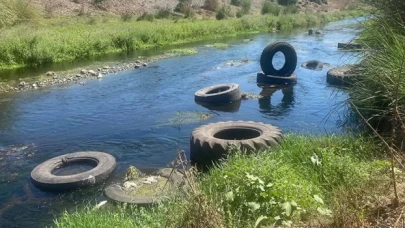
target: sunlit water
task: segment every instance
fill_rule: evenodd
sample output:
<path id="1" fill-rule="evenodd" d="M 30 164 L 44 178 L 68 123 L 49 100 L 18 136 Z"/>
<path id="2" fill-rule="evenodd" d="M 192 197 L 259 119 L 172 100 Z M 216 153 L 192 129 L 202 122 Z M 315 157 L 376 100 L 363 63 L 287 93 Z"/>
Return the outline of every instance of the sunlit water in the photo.
<path id="1" fill-rule="evenodd" d="M 308 36 L 305 29 L 282 34 L 265 34 L 254 36 L 253 41 L 246 43 L 242 42 L 242 38 L 230 41 L 230 47 L 225 50 L 219 50 L 202 45 L 198 46 L 199 54 L 191 56 L 176 57 L 155 62 L 146 68 L 122 72 L 117 75 L 109 75 L 98 81 L 90 81 L 85 85 L 56 86 L 27 92 L 0 94 L 0 227 L 41 227 L 52 224 L 52 219 L 65 209 L 72 210 L 77 204 L 103 199 L 102 185 L 91 189 L 62 194 L 54 194 L 43 192 L 32 186 L 29 178 L 31 170 L 37 165 L 50 158 L 67 153 L 85 150 L 106 151 L 117 158 L 117 170 L 114 175 L 118 176 L 130 165 L 145 167 L 163 167 L 175 158 L 177 150 L 183 149 L 189 153 L 189 137 L 192 130 L 199 125 L 213 122 L 235 120 L 249 120 L 269 123 L 279 127 L 285 132 L 320 134 L 341 133 L 345 131 L 341 124 L 345 116 L 345 110 L 341 104 L 347 97 L 346 92 L 326 84 L 326 72 L 329 68 L 319 71 L 312 71 L 299 67 L 303 61 L 317 59 L 335 66 L 356 62 L 357 58 L 353 54 L 337 51 L 337 42 L 345 42 L 353 39 L 360 30 L 357 20 L 352 19 L 331 23 L 323 28 L 324 35 L 316 36 Z M 295 47 L 298 55 L 298 64 L 295 73 L 298 77 L 298 82 L 294 87 L 277 90 L 259 88 L 256 84 L 256 73 L 260 70 L 259 59 L 264 46 L 276 41 L 287 41 Z M 194 92 L 201 88 L 215 84 L 228 82 L 238 83 L 244 92 L 265 95 L 260 99 L 243 100 L 232 112 L 211 111 L 194 102 Z M 182 112 L 205 112 L 213 117 L 200 122 L 187 119 L 183 122 Z M 14 152 L 9 150 L 10 145 L 20 145 Z M 249 63 L 240 63 L 240 59 L 249 59 Z M 276 58 L 275 63 L 284 61 Z M 234 65 L 227 63 L 234 60 Z"/>

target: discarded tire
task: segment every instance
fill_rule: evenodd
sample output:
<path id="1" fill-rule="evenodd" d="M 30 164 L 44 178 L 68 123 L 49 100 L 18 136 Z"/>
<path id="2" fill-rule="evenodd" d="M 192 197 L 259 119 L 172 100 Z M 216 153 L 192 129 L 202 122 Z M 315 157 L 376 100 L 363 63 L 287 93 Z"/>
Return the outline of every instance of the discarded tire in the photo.
<path id="1" fill-rule="evenodd" d="M 115 158 L 109 154 L 101 152 L 89 151 L 87 152 L 78 152 L 59 156 L 48 160 L 35 167 L 31 173 L 31 180 L 36 187 L 46 190 L 59 190 L 57 191 L 70 190 L 90 186 L 98 184 L 109 177 L 112 172 L 114 171 L 116 164 Z M 95 167 L 91 169 L 80 173 L 69 175 L 58 175 L 57 172 L 72 165 L 85 165 Z"/>
<path id="2" fill-rule="evenodd" d="M 352 66 L 348 65 L 346 65 L 341 67 L 330 69 L 327 73 L 327 82 L 333 85 L 347 86 L 352 84 L 355 77 L 356 76 L 352 73 L 351 72 Z"/>
<path id="3" fill-rule="evenodd" d="M 204 168 L 208 167 L 222 158 L 226 157 L 228 147 L 231 145 L 235 145 L 241 149 L 250 152 L 276 146 L 282 141 L 282 133 L 280 129 L 269 124 L 240 121 L 230 121 L 228 122 L 221 122 L 204 125 L 194 130 L 191 135 L 190 142 L 190 160 L 199 167 Z"/>
<path id="4" fill-rule="evenodd" d="M 165 196 L 164 191 L 162 194 L 150 196 L 133 196 L 129 194 L 118 184 L 113 184 L 109 186 L 104 190 L 105 195 L 111 200 L 115 202 L 121 203 L 136 204 L 140 206 L 146 206 L 154 204 L 164 199 Z M 168 179 L 171 183 L 171 188 L 175 188 L 179 186 L 183 181 L 183 174 L 176 170 L 174 170 L 172 174 L 172 168 L 166 168 L 158 171 L 157 175 Z"/>
<path id="5" fill-rule="evenodd" d="M 321 61 L 317 60 L 309 60 L 311 61 L 307 61 L 301 64 L 301 67 L 312 70 L 317 70 L 319 71 L 323 69 L 323 63 Z"/>
<path id="6" fill-rule="evenodd" d="M 285 42 L 279 42 L 268 45 L 264 50 L 261 55 L 260 62 L 261 67 L 263 72 L 267 75 L 282 76 L 288 76 L 292 75 L 295 70 L 297 63 L 297 55 L 294 48 L 289 44 Z M 275 69 L 272 63 L 274 56 L 278 52 L 282 52 L 285 57 L 285 63 L 283 67 L 279 70 Z"/>
<path id="7" fill-rule="evenodd" d="M 362 45 L 354 43 L 338 43 L 338 49 L 349 50 L 360 50 L 362 49 Z"/>
<path id="8" fill-rule="evenodd" d="M 238 100 L 231 103 L 225 104 L 212 104 L 208 103 L 196 102 L 197 104 L 202 106 L 210 110 L 215 111 L 228 112 L 235 113 L 233 112 L 238 112 L 240 108 L 242 100 Z"/>
<path id="9" fill-rule="evenodd" d="M 215 85 L 205 88 L 198 90 L 195 94 L 195 101 L 197 102 L 211 104 L 228 104 L 241 99 L 241 95 L 242 95 L 238 84 L 232 83 L 228 83 L 230 84 L 221 84 Z"/>
<path id="10" fill-rule="evenodd" d="M 297 78 L 294 74 L 290 76 L 286 77 L 282 77 L 269 75 L 265 75 L 265 74 L 261 72 L 257 74 L 257 83 L 260 84 L 280 85 L 291 85 L 296 83 L 297 82 Z"/>

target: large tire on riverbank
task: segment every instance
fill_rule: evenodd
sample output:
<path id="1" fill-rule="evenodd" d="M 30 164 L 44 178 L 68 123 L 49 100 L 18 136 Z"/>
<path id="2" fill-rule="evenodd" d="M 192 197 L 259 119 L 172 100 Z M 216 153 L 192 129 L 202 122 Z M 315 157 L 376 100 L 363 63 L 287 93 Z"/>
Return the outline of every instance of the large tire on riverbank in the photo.
<path id="1" fill-rule="evenodd" d="M 351 72 L 353 66 L 349 65 L 345 65 L 345 66 L 334 68 L 328 71 L 327 74 L 327 81 L 329 84 L 341 86 L 348 86 L 352 85 L 356 76 L 356 75 Z"/>
<path id="2" fill-rule="evenodd" d="M 241 99 L 242 94 L 240 90 L 239 85 L 234 83 L 230 83 L 226 84 L 220 84 L 211 86 L 198 90 L 195 94 L 195 101 L 200 103 L 213 104 L 228 104 Z"/>
<path id="3" fill-rule="evenodd" d="M 91 151 L 87 151 L 85 152 L 78 152 L 59 156 L 48 160 L 35 167 L 31 173 L 31 179 L 34 185 L 39 188 L 45 190 L 55 190 L 60 191 L 76 189 L 98 184 L 109 177 L 114 170 L 116 165 L 115 158 L 109 154 L 101 152 Z M 84 172 L 71 175 L 57 175 L 54 173 L 64 167 L 77 164 L 85 164 L 95 166 L 92 169 Z"/>
<path id="4" fill-rule="evenodd" d="M 267 75 L 279 76 L 283 77 L 284 76 L 288 76 L 292 75 L 295 70 L 297 63 L 297 55 L 294 48 L 288 43 L 284 42 L 278 42 L 269 45 L 264 49 L 261 55 L 260 62 L 261 68 L 263 72 Z M 274 57 L 277 52 L 282 52 L 285 57 L 285 63 L 283 67 L 279 70 L 275 69 L 272 62 Z"/>
<path id="5" fill-rule="evenodd" d="M 252 152 L 279 145 L 282 139 L 282 133 L 280 129 L 269 124 L 240 121 L 231 121 L 227 122 L 221 122 L 204 125 L 194 130 L 191 135 L 190 142 L 190 155 L 191 161 L 199 167 L 203 169 L 210 166 L 222 158 L 226 157 L 228 148 L 230 145 L 234 145 L 248 152 Z"/>
<path id="6" fill-rule="evenodd" d="M 287 77 L 282 77 L 269 75 L 265 75 L 265 74 L 261 72 L 257 74 L 257 84 L 277 85 L 291 85 L 296 84 L 297 80 L 297 76 L 293 74 Z"/>
<path id="7" fill-rule="evenodd" d="M 111 200 L 118 203 L 122 203 L 135 204 L 141 206 L 149 206 L 159 202 L 164 199 L 164 194 L 160 195 L 148 196 L 132 196 L 125 192 L 123 188 L 118 184 L 113 184 L 109 186 L 104 190 L 105 195 Z M 178 170 L 170 168 L 166 168 L 158 171 L 156 174 L 169 180 L 173 189 L 179 187 L 183 180 L 183 175 Z"/>

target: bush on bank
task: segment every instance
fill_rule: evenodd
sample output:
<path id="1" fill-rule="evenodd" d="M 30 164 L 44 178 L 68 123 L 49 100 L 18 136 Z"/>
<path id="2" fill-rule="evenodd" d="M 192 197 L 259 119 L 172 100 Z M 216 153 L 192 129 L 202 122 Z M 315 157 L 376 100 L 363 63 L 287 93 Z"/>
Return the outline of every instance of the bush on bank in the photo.
<path id="1" fill-rule="evenodd" d="M 124 209 L 119 207 L 107 208 L 103 210 L 95 210 L 88 208 L 80 209 L 73 213 L 64 213 L 54 222 L 57 227 L 198 227 L 257 227 L 263 225 L 282 224 L 287 225 L 296 224 L 319 225 L 336 224 L 340 227 L 343 223 L 346 227 L 352 227 L 355 222 L 364 222 L 364 205 L 372 199 L 375 194 L 382 191 L 388 182 L 387 171 L 389 163 L 379 160 L 380 153 L 379 148 L 371 141 L 361 137 L 349 136 L 326 136 L 320 137 L 288 135 L 280 147 L 254 155 L 245 155 L 239 151 L 233 150 L 229 160 L 200 177 L 195 184 L 197 191 L 190 193 L 180 193 L 170 201 L 150 209 L 138 208 Z"/>

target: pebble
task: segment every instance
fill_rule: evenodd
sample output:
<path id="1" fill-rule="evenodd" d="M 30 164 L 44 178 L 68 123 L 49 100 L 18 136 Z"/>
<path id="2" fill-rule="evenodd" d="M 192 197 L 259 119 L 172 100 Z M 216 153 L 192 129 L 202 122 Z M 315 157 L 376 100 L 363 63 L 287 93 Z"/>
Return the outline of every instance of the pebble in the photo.
<path id="1" fill-rule="evenodd" d="M 146 63 L 141 64 L 145 67 L 149 65 Z"/>
<path id="2" fill-rule="evenodd" d="M 136 69 L 140 68 L 140 65 L 137 64 L 133 67 Z"/>
<path id="3" fill-rule="evenodd" d="M 97 77 L 98 78 L 103 78 L 103 76 L 100 72 Z"/>
<path id="4" fill-rule="evenodd" d="M 55 75 L 54 77 L 53 75 L 53 79 L 58 79 L 58 76 Z"/>
<path id="5" fill-rule="evenodd" d="M 85 69 L 83 69 L 79 72 L 82 74 L 87 74 L 89 72 Z"/>
<path id="6" fill-rule="evenodd" d="M 19 83 L 19 86 L 23 87 L 27 84 L 23 81 Z"/>
<path id="7" fill-rule="evenodd" d="M 93 76 L 96 76 L 98 74 L 93 70 L 89 70 L 88 73 Z"/>
<path id="8" fill-rule="evenodd" d="M 76 74 L 76 77 L 79 78 L 82 76 L 80 74 Z"/>
<path id="9" fill-rule="evenodd" d="M 55 72 L 51 71 L 48 71 L 46 74 L 46 76 L 51 76 L 55 75 Z"/>

